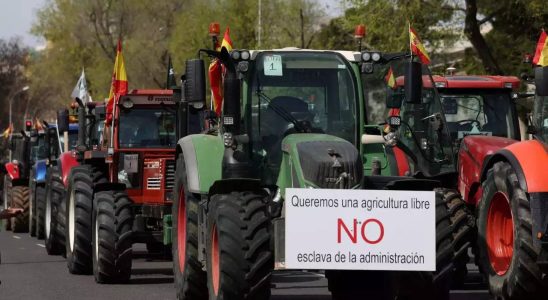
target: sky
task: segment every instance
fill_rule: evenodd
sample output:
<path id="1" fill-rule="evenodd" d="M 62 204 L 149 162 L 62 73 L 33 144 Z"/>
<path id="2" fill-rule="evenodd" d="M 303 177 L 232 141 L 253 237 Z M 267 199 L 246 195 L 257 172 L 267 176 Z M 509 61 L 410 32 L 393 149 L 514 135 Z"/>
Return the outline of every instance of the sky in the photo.
<path id="1" fill-rule="evenodd" d="M 43 6 L 44 6 L 47 0 L 0 0 L 0 39 L 9 39 L 13 37 L 20 37 L 25 45 L 33 47 L 39 47 L 45 44 L 43 40 L 32 35 L 29 32 L 34 21 L 37 10 Z M 328 15 L 332 17 L 341 13 L 340 4 L 340 0 L 316 0 L 324 6 L 328 4 L 329 8 Z"/>

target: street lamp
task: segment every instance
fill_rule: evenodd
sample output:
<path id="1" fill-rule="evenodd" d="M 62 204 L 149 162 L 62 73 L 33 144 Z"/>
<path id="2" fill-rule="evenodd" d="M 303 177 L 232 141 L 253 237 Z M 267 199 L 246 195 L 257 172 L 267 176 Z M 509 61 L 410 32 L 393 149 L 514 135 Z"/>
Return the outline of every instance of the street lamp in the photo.
<path id="1" fill-rule="evenodd" d="M 15 98 L 21 93 L 27 91 L 29 88 L 29 86 L 24 86 L 24 87 L 13 95 L 9 100 L 9 122 L 8 126 L 11 126 L 12 122 L 12 103 Z"/>

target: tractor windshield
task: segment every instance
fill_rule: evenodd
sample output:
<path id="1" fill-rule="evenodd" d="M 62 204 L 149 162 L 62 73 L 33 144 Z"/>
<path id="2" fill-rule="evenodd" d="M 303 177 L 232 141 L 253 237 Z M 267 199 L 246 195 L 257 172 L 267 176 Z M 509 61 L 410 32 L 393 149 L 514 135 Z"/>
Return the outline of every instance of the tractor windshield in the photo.
<path id="1" fill-rule="evenodd" d="M 475 89 L 442 89 L 440 91 L 443 108 L 447 122 L 447 126 L 452 140 L 457 142 L 467 135 L 480 135 L 506 137 L 513 139 L 517 139 L 517 124 L 514 123 L 517 118 L 512 108 L 512 101 L 508 90 L 486 89 L 481 90 Z"/>
<path id="2" fill-rule="evenodd" d="M 69 131 L 68 138 L 69 142 L 68 149 L 73 150 L 71 149 L 75 149 L 78 141 L 78 132 L 76 131 L 71 131 L 73 130 Z M 62 133 L 59 137 L 59 138 L 61 149 L 64 149 L 64 143 L 65 143 L 63 134 Z"/>
<path id="3" fill-rule="evenodd" d="M 174 147 L 176 143 L 175 130 L 175 113 L 161 108 L 134 108 L 130 109 L 121 109 L 120 113 L 118 134 L 119 144 L 119 148 L 169 148 Z"/>
<path id="4" fill-rule="evenodd" d="M 543 141 L 544 142 L 548 142 L 548 96 L 536 96 L 533 113 L 533 121 L 535 126 L 537 130 L 535 137 Z"/>
<path id="5" fill-rule="evenodd" d="M 419 171 L 429 176 L 433 176 L 443 173 L 454 171 L 452 146 L 445 120 L 439 95 L 434 87 L 433 80 L 427 67 L 423 66 L 422 75 L 422 102 L 417 104 L 406 102 L 404 86 L 406 65 L 409 65 L 409 54 L 386 54 L 379 62 L 374 63 L 371 69 L 362 75 L 362 79 L 366 104 L 367 122 L 371 125 L 384 123 L 388 116 L 401 116 L 401 125 L 397 131 L 398 147 L 409 156 L 409 162 L 413 165 L 412 172 Z M 392 103 L 391 108 L 387 108 L 387 103 Z"/>
<path id="6" fill-rule="evenodd" d="M 248 88 L 251 119 L 249 130 L 254 153 L 265 158 L 270 169 L 275 169 L 279 166 L 281 159 L 281 142 L 286 135 L 294 133 L 324 133 L 338 136 L 356 145 L 358 136 L 357 131 L 357 80 L 352 67 L 345 58 L 335 52 L 263 52 L 258 54 L 250 70 Z"/>
<path id="7" fill-rule="evenodd" d="M 39 134 L 36 141 L 32 147 L 31 150 L 31 157 L 33 161 L 41 160 L 47 158 L 47 153 L 45 145 L 45 135 L 43 134 Z"/>

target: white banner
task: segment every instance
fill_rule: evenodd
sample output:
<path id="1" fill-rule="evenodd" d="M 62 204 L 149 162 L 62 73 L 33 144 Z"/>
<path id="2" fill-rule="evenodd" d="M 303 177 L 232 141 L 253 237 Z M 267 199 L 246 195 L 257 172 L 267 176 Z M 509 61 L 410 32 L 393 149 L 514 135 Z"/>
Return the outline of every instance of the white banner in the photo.
<path id="1" fill-rule="evenodd" d="M 435 193 L 431 191 L 352 190 L 332 189 L 305 189 L 287 188 L 285 195 L 285 269 L 333 269 L 356 270 L 389 270 L 434 271 L 436 267 L 435 208 Z"/>

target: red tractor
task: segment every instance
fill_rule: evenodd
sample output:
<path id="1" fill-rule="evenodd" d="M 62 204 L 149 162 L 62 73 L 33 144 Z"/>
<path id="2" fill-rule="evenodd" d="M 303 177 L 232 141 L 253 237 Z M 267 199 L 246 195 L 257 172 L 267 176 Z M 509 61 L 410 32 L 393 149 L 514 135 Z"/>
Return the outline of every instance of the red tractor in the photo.
<path id="1" fill-rule="evenodd" d="M 94 148 L 85 147 L 85 136 L 79 137 L 78 158 L 80 165 L 72 168 L 68 177 L 68 186 L 65 199 L 66 211 L 66 253 L 69 272 L 75 274 L 84 274 L 93 273 L 98 283 L 122 282 L 129 280 L 131 272 L 133 243 L 146 243 L 150 252 L 164 249 L 170 242 L 172 192 L 175 172 L 176 118 L 176 109 L 172 90 L 133 90 L 115 103 L 111 126 L 104 128 L 102 146 Z"/>
<path id="2" fill-rule="evenodd" d="M 548 291 L 543 279 L 548 272 L 548 181 L 546 175 L 548 164 L 548 73 L 548 67 L 539 67 L 535 69 L 536 92 L 533 112 L 529 131 L 535 136 L 533 140 L 519 142 L 511 139 L 493 136 L 470 135 L 464 138 L 459 149 L 458 160 L 459 177 L 458 184 L 459 190 L 468 204 L 476 207 L 477 229 L 477 241 L 475 246 L 476 260 L 481 272 L 486 276 L 490 291 L 497 299 L 545 299 Z"/>

